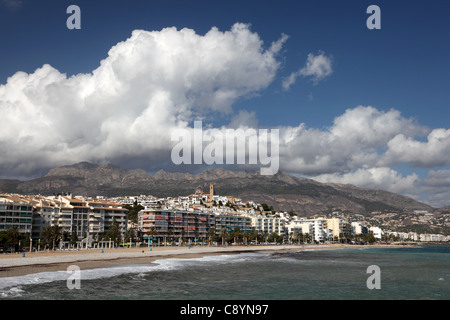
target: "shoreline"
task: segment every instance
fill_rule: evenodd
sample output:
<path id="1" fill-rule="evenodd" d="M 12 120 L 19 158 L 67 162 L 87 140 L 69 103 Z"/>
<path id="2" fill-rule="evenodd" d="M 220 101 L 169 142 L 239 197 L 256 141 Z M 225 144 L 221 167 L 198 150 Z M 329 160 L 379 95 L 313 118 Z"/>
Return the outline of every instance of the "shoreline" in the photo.
<path id="1" fill-rule="evenodd" d="M 102 249 L 95 249 L 76 251 L 62 251 L 25 253 L 25 258 L 20 254 L 0 255 L 0 278 L 15 277 L 45 272 L 66 271 L 69 266 L 76 265 L 81 269 L 92 269 L 127 264 L 149 264 L 157 260 L 177 258 L 200 258 L 205 256 L 259 252 L 279 252 L 309 250 L 311 249 L 320 250 L 325 249 L 332 250 L 350 248 L 390 248 L 413 247 L 412 245 L 407 246 L 392 244 L 361 245 L 341 244 L 326 244 L 322 245 L 271 245 L 241 246 L 211 247 L 204 246 L 186 247 L 155 247 Z"/>

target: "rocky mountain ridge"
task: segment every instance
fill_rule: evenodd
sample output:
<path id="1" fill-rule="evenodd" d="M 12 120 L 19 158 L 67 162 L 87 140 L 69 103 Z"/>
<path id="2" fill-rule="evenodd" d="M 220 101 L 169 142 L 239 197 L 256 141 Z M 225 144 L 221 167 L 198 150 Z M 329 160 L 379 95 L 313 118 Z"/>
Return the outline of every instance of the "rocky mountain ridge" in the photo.
<path id="1" fill-rule="evenodd" d="M 209 183 L 214 184 L 217 193 L 223 195 L 232 195 L 245 201 L 252 200 L 258 203 L 266 203 L 278 210 L 293 211 L 302 216 L 310 216 L 316 214 L 325 214 L 336 210 L 346 212 L 367 215 L 374 211 L 385 212 L 405 212 L 417 210 L 426 210 L 433 212 L 435 208 L 410 198 L 385 191 L 359 188 L 351 185 L 331 184 L 325 184 L 309 179 L 296 177 L 285 172 L 280 172 L 273 176 L 261 176 L 258 171 L 234 171 L 221 168 L 217 169 L 207 169 L 200 173 L 196 174 L 178 172 L 174 173 L 161 170 L 153 174 L 149 174 L 145 171 L 140 169 L 129 170 L 107 164 L 96 164 L 84 162 L 52 169 L 43 177 L 27 181 L 9 180 L 0 180 L 0 192 L 15 192 L 27 194 L 35 194 L 50 195 L 54 193 L 69 192 L 75 195 L 94 196 L 100 195 L 110 196 L 138 195 L 143 194 L 164 197 L 170 196 L 189 195 L 199 187 L 209 191 Z"/>

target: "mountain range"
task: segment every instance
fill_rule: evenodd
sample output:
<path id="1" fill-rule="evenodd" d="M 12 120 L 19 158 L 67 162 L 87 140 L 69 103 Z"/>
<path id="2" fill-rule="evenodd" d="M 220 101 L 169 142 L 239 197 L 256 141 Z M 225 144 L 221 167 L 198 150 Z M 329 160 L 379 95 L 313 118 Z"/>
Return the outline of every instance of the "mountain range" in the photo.
<path id="1" fill-rule="evenodd" d="M 359 188 L 352 185 L 334 184 L 324 184 L 310 179 L 294 176 L 284 172 L 280 172 L 272 176 L 261 176 L 258 171 L 234 171 L 221 168 L 217 169 L 210 168 L 198 174 L 184 173 L 172 173 L 161 170 L 153 174 L 149 174 L 145 171 L 140 169 L 129 170 L 108 164 L 95 164 L 87 162 L 83 162 L 51 169 L 45 176 L 27 181 L 11 180 L 0 180 L 0 192 L 49 195 L 56 193 L 68 192 L 74 195 L 95 196 L 99 195 L 112 196 L 139 195 L 143 194 L 162 197 L 188 195 L 194 193 L 197 188 L 209 191 L 210 183 L 214 184 L 216 193 L 222 195 L 231 195 L 246 201 L 252 200 L 258 203 L 265 203 L 277 210 L 292 211 L 301 216 L 311 216 L 317 214 L 326 214 L 336 210 L 351 213 L 367 215 L 373 212 L 410 212 L 414 210 L 426 210 L 433 213 L 435 208 L 408 197 L 381 190 Z"/>

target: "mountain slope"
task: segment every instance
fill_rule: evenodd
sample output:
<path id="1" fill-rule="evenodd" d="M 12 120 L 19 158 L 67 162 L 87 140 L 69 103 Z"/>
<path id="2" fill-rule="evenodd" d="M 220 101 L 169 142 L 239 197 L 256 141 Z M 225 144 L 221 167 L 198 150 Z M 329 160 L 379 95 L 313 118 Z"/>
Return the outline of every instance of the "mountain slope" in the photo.
<path id="1" fill-rule="evenodd" d="M 273 176 L 262 176 L 256 171 L 234 171 L 222 169 L 208 169 L 196 175 L 188 173 L 171 173 L 161 170 L 152 175 L 147 174 L 144 170 L 128 170 L 110 165 L 98 165 L 85 162 L 53 169 L 43 177 L 23 182 L 12 180 L 0 182 L 0 191 L 16 191 L 28 194 L 50 194 L 64 192 L 70 192 L 76 195 L 94 196 L 98 195 L 111 196 L 149 194 L 162 197 L 169 196 L 187 195 L 192 193 L 199 187 L 209 191 L 209 184 L 213 183 L 218 194 L 238 197 L 245 201 L 252 200 L 259 203 L 266 203 L 278 210 L 293 211 L 303 216 L 330 212 L 336 210 L 347 211 L 352 213 L 367 214 L 373 211 L 398 211 L 425 210 L 434 211 L 432 207 L 409 198 L 385 191 L 359 188 L 350 185 L 324 184 L 305 178 L 300 178 L 281 172 Z"/>

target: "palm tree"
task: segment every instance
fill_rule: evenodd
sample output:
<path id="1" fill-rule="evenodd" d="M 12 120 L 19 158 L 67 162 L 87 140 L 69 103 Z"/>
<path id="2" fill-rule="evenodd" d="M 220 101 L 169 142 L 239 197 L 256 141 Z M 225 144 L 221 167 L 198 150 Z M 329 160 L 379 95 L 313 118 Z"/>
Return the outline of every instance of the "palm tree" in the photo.
<path id="1" fill-rule="evenodd" d="M 268 241 L 269 233 L 266 231 L 264 231 L 261 235 L 261 236 L 265 243 Z"/>
<path id="2" fill-rule="evenodd" d="M 0 231 L 0 247 L 4 249 L 5 249 L 6 245 L 8 241 L 7 231 Z"/>
<path id="3" fill-rule="evenodd" d="M 68 231 L 64 230 L 62 233 L 62 240 L 65 241 L 69 241 L 71 237 L 70 238 L 70 233 Z"/>
<path id="4" fill-rule="evenodd" d="M 105 235 L 106 238 L 110 238 L 116 244 L 121 242 L 121 235 L 119 225 L 115 218 L 113 218 L 113 221 Z"/>
<path id="5" fill-rule="evenodd" d="M 239 228 L 235 228 L 232 233 L 232 237 L 234 240 L 234 244 L 239 243 L 242 237 L 242 233 Z"/>
<path id="6" fill-rule="evenodd" d="M 179 239 L 180 247 L 184 242 L 184 240 L 183 240 L 186 233 L 185 230 L 184 226 L 182 229 L 181 227 L 180 234 L 180 241 Z"/>
<path id="7" fill-rule="evenodd" d="M 297 240 L 300 242 L 298 243 L 303 243 L 304 239 L 304 235 L 302 231 L 300 231 L 297 235 Z"/>
<path id="8" fill-rule="evenodd" d="M 55 224 L 52 228 L 51 226 L 51 238 L 53 242 L 53 249 L 55 249 L 55 244 L 56 246 L 59 242 L 61 238 L 62 234 L 62 229 L 60 226 L 56 225 Z"/>
<path id="9" fill-rule="evenodd" d="M 249 239 L 250 241 L 257 240 L 258 238 L 258 232 L 256 230 L 252 230 L 249 234 Z"/>
<path id="10" fill-rule="evenodd" d="M 44 246 L 45 247 L 49 247 L 49 246 L 52 241 L 52 229 L 50 226 L 46 226 L 44 230 L 42 232 L 41 230 L 42 242 Z"/>
<path id="11" fill-rule="evenodd" d="M 309 233 L 306 233 L 304 236 L 304 238 L 306 242 L 307 243 L 311 242 L 311 237 Z"/>
<path id="12" fill-rule="evenodd" d="M 227 238 L 229 234 L 228 233 L 226 229 L 224 227 L 221 231 L 220 236 L 222 239 L 222 245 L 224 245 L 224 238 Z"/>
<path id="13" fill-rule="evenodd" d="M 269 240 L 270 242 L 274 242 L 277 243 L 281 241 L 282 237 L 283 236 L 278 235 L 276 232 L 272 232 L 269 236 Z"/>
<path id="14" fill-rule="evenodd" d="M 125 234 L 125 239 L 130 240 L 130 242 L 133 242 L 135 240 L 136 236 L 136 230 L 135 228 L 131 228 L 127 230 Z"/>
<path id="15" fill-rule="evenodd" d="M 77 232 L 73 232 L 71 237 L 70 239 L 70 243 L 72 246 L 76 244 L 78 240 Z"/>
<path id="16" fill-rule="evenodd" d="M 246 231 L 243 234 L 243 244 L 246 245 L 247 245 L 249 241 L 252 241 L 252 232 Z"/>
<path id="17" fill-rule="evenodd" d="M 211 245 L 211 242 L 213 238 L 215 235 L 215 230 L 212 228 L 211 227 L 208 231 L 209 245 Z"/>
<path id="18" fill-rule="evenodd" d="M 167 234 L 168 232 L 168 240 L 171 245 L 172 245 L 173 240 L 174 232 L 173 228 L 169 228 Z"/>
<path id="19" fill-rule="evenodd" d="M 17 226 L 13 226 L 13 227 L 8 229 L 7 232 L 7 241 L 8 245 L 12 247 L 15 252 L 16 246 L 20 245 L 19 244 L 19 241 L 21 236 Z"/>
<path id="20" fill-rule="evenodd" d="M 333 239 L 334 239 L 334 242 L 338 242 L 339 240 L 339 238 L 336 234 Z"/>
<path id="21" fill-rule="evenodd" d="M 288 236 L 289 244 L 292 244 L 293 240 L 295 236 L 295 232 L 291 231 L 292 232 L 289 232 Z"/>

